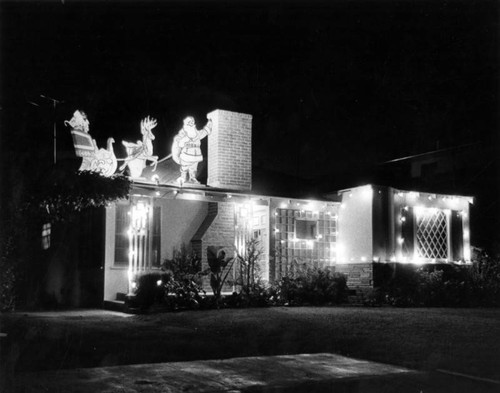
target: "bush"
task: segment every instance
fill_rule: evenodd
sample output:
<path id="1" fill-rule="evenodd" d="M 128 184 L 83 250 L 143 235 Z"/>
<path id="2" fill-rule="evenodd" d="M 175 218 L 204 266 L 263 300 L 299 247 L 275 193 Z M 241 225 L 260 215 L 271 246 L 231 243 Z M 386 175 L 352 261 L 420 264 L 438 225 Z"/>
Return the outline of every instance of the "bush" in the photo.
<path id="1" fill-rule="evenodd" d="M 164 289 L 162 284 L 158 285 L 159 282 L 163 283 L 170 279 L 168 273 L 154 272 L 142 274 L 137 276 L 134 281 L 136 285 L 134 293 L 134 296 L 127 298 L 127 304 L 133 308 L 147 309 L 155 303 L 161 303 L 164 296 Z"/>
<path id="2" fill-rule="evenodd" d="M 266 288 L 264 285 L 256 283 L 249 288 L 247 287 L 248 291 L 242 291 L 239 293 L 234 292 L 231 296 L 226 297 L 224 300 L 224 304 L 228 307 L 240 308 L 243 307 L 266 307 L 270 306 L 273 302 L 271 301 L 272 295 L 272 291 L 270 288 Z"/>
<path id="3" fill-rule="evenodd" d="M 472 265 L 440 264 L 430 264 L 419 267 L 414 265 L 394 264 L 374 264 L 374 276 L 377 294 L 370 299 L 371 303 L 387 304 L 395 306 L 457 307 L 480 306 L 500 306 L 500 263 L 484 254 L 473 261 Z"/>
<path id="4" fill-rule="evenodd" d="M 191 278 L 186 278 L 179 280 L 172 279 L 162 284 L 165 291 L 163 301 L 167 308 L 168 309 L 174 311 L 184 309 L 199 309 L 201 306 L 203 301 L 203 297 L 206 293 L 198 282 Z"/>
<path id="5" fill-rule="evenodd" d="M 497 307 L 500 306 L 500 258 L 493 258 L 483 251 L 479 250 L 475 256 L 474 262 L 467 271 L 467 292 L 466 290 L 470 305 L 493 306 Z"/>
<path id="6" fill-rule="evenodd" d="M 136 288 L 132 297 L 128 297 L 128 305 L 132 308 L 138 308 L 145 310 L 156 304 L 163 306 L 168 310 L 195 309 L 199 308 L 205 293 L 200 284 L 192 277 L 185 277 L 181 279 L 175 279 L 170 272 L 149 272 L 138 276 L 135 278 Z"/>
<path id="7" fill-rule="evenodd" d="M 274 289 L 274 293 L 271 297 L 276 304 L 293 305 L 302 305 L 309 304 L 313 305 L 336 304 L 342 303 L 346 301 L 348 291 L 345 276 L 339 273 L 334 273 L 328 269 L 312 268 L 307 268 L 284 277 L 275 284 Z"/>

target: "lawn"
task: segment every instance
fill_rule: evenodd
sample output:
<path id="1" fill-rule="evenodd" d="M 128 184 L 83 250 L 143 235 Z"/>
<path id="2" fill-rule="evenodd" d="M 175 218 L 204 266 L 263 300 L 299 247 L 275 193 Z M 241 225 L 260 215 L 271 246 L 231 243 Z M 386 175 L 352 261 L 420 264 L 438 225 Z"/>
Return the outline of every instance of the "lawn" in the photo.
<path id="1" fill-rule="evenodd" d="M 0 315 L 0 330 L 9 335 L 1 341 L 1 358 L 4 372 L 14 372 L 66 368 L 106 366 L 129 364 L 225 358 L 247 356 L 327 352 L 424 370 L 442 369 L 500 380 L 500 309 L 404 309 L 390 308 L 310 307 L 293 308 L 277 307 L 258 309 L 233 309 L 138 315 L 125 318 L 114 315 L 35 317 L 17 313 Z"/>

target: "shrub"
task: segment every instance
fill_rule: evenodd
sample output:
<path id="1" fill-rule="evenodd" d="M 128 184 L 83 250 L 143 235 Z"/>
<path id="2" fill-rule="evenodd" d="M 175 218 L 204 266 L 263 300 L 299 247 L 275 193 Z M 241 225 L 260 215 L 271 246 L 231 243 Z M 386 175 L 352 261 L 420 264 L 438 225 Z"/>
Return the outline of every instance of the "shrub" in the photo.
<path id="1" fill-rule="evenodd" d="M 255 284 L 247 291 L 235 292 L 230 296 L 226 297 L 224 300 L 225 305 L 229 307 L 241 308 L 242 307 L 267 307 L 274 303 L 272 301 L 272 291 L 264 285 L 259 284 Z"/>
<path id="2" fill-rule="evenodd" d="M 433 307 L 437 306 L 450 307 L 485 306 L 500 306 L 500 262 L 483 253 L 469 265 L 443 264 L 430 264 L 419 267 L 414 265 L 392 264 L 374 264 L 374 277 L 377 288 L 377 296 L 372 299 L 372 303 L 378 302 L 396 306 L 424 306 Z"/>
<path id="3" fill-rule="evenodd" d="M 500 259 L 491 257 L 485 251 L 479 250 L 476 254 L 472 265 L 467 269 L 466 286 L 466 292 L 470 305 L 494 306 L 500 306 Z"/>
<path id="4" fill-rule="evenodd" d="M 173 256 L 171 260 L 165 259 L 161 267 L 163 271 L 169 272 L 176 278 L 181 279 L 187 276 L 192 276 L 200 273 L 201 269 L 201 260 L 199 256 L 187 246 L 183 243 L 180 248 L 174 248 L 173 252 Z"/>
<path id="5" fill-rule="evenodd" d="M 203 301 L 203 297 L 206 293 L 198 282 L 192 279 L 187 278 L 179 280 L 171 279 L 163 284 L 165 291 L 163 300 L 167 308 L 174 311 L 182 309 L 199 309 Z"/>
<path id="6" fill-rule="evenodd" d="M 194 309 L 200 308 L 200 304 L 205 293 L 200 284 L 196 280 L 196 275 L 190 278 L 175 279 L 170 272 L 149 272 L 137 276 L 135 280 L 136 288 L 132 297 L 128 297 L 128 305 L 132 308 L 138 308 L 145 310 L 155 304 L 162 305 L 169 310 Z"/>
<path id="7" fill-rule="evenodd" d="M 345 276 L 339 273 L 334 273 L 328 269 L 312 268 L 303 269 L 284 277 L 278 281 L 274 288 L 275 292 L 271 297 L 277 304 L 296 305 L 312 304 L 313 305 L 338 304 L 346 301 L 348 291 Z"/>
<path id="8" fill-rule="evenodd" d="M 135 286 L 134 296 L 126 298 L 128 305 L 133 308 L 147 309 L 155 303 L 161 302 L 164 296 L 164 289 L 162 284 L 158 285 L 159 281 L 161 283 L 168 281 L 170 279 L 168 273 L 154 272 L 147 273 L 141 274 L 134 278 Z"/>
<path id="9" fill-rule="evenodd" d="M 222 246 L 209 246 L 207 249 L 207 259 L 209 267 L 203 274 L 210 274 L 210 285 L 213 292 L 215 305 L 217 308 L 220 306 L 222 289 L 227 279 L 236 258 L 226 258 L 226 254 Z"/>

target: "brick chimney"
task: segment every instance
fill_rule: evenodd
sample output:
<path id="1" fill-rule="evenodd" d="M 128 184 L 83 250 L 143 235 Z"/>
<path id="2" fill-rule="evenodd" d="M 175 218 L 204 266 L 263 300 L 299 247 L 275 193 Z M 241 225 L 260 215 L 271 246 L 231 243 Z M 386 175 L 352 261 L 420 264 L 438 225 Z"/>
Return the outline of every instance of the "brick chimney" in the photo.
<path id="1" fill-rule="evenodd" d="M 208 137 L 208 174 L 207 185 L 213 187 L 246 191 L 252 190 L 252 146 L 251 142 L 252 126 L 252 116 L 248 114 L 239 113 L 222 110 L 217 109 L 206 116 L 213 121 L 212 133 Z"/>

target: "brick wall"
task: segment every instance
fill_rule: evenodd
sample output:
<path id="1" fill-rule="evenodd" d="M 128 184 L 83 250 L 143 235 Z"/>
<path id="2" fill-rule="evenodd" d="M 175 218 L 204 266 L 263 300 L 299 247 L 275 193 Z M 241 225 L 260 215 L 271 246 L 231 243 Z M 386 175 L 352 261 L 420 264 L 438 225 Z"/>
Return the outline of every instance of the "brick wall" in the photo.
<path id="1" fill-rule="evenodd" d="M 222 246 L 226 253 L 226 257 L 232 257 L 234 250 L 235 227 L 234 218 L 234 203 L 217 202 L 219 203 L 209 203 L 207 219 L 205 223 L 209 220 L 208 225 L 204 228 L 203 233 L 198 232 L 193 239 L 192 244 L 195 251 L 201 255 L 202 265 L 202 270 L 208 269 L 207 250 L 207 246 Z M 210 285 L 210 275 L 204 277 L 203 287 L 208 293 L 212 293 Z M 224 290 L 232 291 L 232 288 L 224 288 Z M 229 279 L 233 276 L 229 273 Z"/>
<path id="2" fill-rule="evenodd" d="M 338 264 L 334 267 L 336 272 L 345 274 L 347 277 L 347 284 L 350 289 L 363 288 L 373 288 L 373 265 L 371 262 L 369 263 Z"/>
<path id="3" fill-rule="evenodd" d="M 212 132 L 208 137 L 208 176 L 207 185 L 214 187 L 238 190 L 251 190 L 252 186 L 252 116 L 248 114 L 239 113 L 222 110 L 215 110 L 207 115 L 213 122 L 213 127 Z"/>

